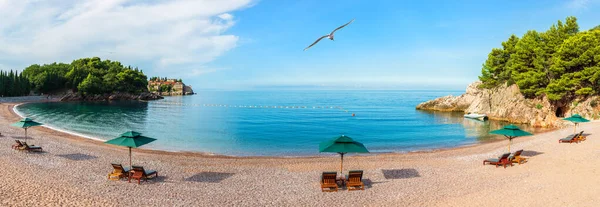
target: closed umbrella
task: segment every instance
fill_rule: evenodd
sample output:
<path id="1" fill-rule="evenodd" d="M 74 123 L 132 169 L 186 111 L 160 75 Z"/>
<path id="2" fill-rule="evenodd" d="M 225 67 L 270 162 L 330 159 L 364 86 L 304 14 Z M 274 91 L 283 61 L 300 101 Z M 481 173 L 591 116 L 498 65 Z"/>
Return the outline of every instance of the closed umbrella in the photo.
<path id="1" fill-rule="evenodd" d="M 348 136 L 342 135 L 342 136 L 329 140 L 320 143 L 319 148 L 319 152 L 334 152 L 340 154 L 341 158 L 340 173 L 342 173 L 343 169 L 343 158 L 344 154 L 349 153 L 370 153 L 363 144 L 354 140 Z"/>
<path id="2" fill-rule="evenodd" d="M 27 129 L 30 127 L 43 125 L 42 123 L 36 122 L 29 118 L 24 118 L 18 122 L 11 124 L 11 126 L 19 127 L 24 129 L 25 131 L 25 138 L 27 138 Z"/>
<path id="3" fill-rule="evenodd" d="M 577 125 L 580 123 L 584 122 L 588 122 L 590 121 L 584 118 L 578 114 L 575 114 L 567 118 L 562 119 L 565 120 L 573 122 L 575 126 L 574 131 L 574 133 L 577 133 Z"/>
<path id="4" fill-rule="evenodd" d="M 527 136 L 532 135 L 531 133 L 521 130 L 520 128 L 512 124 L 504 126 L 502 129 L 495 130 L 490 132 L 490 134 L 494 134 L 503 135 L 507 138 L 509 139 L 509 143 L 508 148 L 509 154 L 510 152 L 510 146 L 512 142 L 512 138 L 513 139 L 520 136 Z"/>
<path id="5" fill-rule="evenodd" d="M 107 141 L 104 143 L 111 144 L 120 146 L 124 146 L 129 148 L 129 159 L 130 169 L 132 169 L 131 152 L 131 148 L 136 148 L 154 141 L 157 139 L 143 136 L 142 137 L 140 133 L 133 131 L 129 131 L 124 133 L 119 137 Z"/>

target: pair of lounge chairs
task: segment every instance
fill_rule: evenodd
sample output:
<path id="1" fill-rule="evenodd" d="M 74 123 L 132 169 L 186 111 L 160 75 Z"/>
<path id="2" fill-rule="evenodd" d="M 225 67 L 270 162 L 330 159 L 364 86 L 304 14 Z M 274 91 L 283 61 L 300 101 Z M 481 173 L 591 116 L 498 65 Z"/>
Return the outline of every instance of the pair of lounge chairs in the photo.
<path id="1" fill-rule="evenodd" d="M 559 139 L 559 143 L 578 143 L 582 141 L 586 140 L 586 136 L 583 136 L 583 132 L 585 131 L 581 131 L 581 132 L 572 136 L 561 139 Z"/>
<path id="2" fill-rule="evenodd" d="M 17 143 L 12 145 L 12 149 L 14 149 L 31 152 L 43 152 L 43 151 L 42 147 L 33 145 L 29 145 L 25 142 L 24 141 L 22 142 L 18 140 L 16 140 L 14 141 Z"/>
<path id="3" fill-rule="evenodd" d="M 138 184 L 140 184 L 141 180 L 143 179 L 147 181 L 148 179 L 157 177 L 158 175 L 157 171 L 151 170 L 146 170 L 141 166 L 132 166 L 132 170 L 126 167 L 124 167 L 120 164 L 110 163 L 113 167 L 113 172 L 108 174 L 108 179 L 111 180 L 119 180 L 123 178 L 128 178 L 128 181 L 131 182 L 131 179 L 138 180 Z"/>
<path id="4" fill-rule="evenodd" d="M 323 172 L 321 178 L 321 188 L 322 192 L 337 192 L 339 188 L 338 185 L 338 181 L 345 185 L 349 191 L 358 190 L 364 190 L 364 183 L 362 182 L 363 170 L 355 170 L 353 171 L 349 171 L 349 174 L 345 177 L 338 179 L 337 172 Z"/>
<path id="5" fill-rule="evenodd" d="M 483 165 L 488 164 L 494 165 L 497 167 L 502 165 L 505 169 L 506 167 L 507 166 L 513 166 L 513 163 L 517 163 L 520 164 L 524 163 L 528 160 L 527 159 L 521 156 L 523 150 L 519 150 L 512 154 L 510 153 L 505 153 L 499 157 L 495 158 L 487 159 L 483 161 Z"/>

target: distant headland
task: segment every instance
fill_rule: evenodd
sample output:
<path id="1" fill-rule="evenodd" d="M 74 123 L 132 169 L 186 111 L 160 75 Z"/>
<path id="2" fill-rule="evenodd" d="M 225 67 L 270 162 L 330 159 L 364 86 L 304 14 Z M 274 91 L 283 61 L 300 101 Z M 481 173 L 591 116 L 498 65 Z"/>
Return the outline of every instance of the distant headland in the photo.
<path id="1" fill-rule="evenodd" d="M 560 21 L 550 27 L 548 31 L 540 32 L 529 30 L 520 38 L 514 35 L 510 36 L 507 41 L 502 43 L 502 48 L 493 48 L 483 66 L 479 80 L 468 87 L 466 93 L 458 97 L 448 96 L 429 101 L 419 104 L 416 108 L 422 110 L 457 111 L 487 114 L 490 119 L 503 120 L 516 123 L 524 123 L 540 127 L 550 127 L 560 125 L 560 118 L 577 113 L 591 119 L 600 119 L 600 113 L 600 44 L 600 25 L 585 31 L 580 31 L 575 17 L 567 17 L 564 23 Z"/>

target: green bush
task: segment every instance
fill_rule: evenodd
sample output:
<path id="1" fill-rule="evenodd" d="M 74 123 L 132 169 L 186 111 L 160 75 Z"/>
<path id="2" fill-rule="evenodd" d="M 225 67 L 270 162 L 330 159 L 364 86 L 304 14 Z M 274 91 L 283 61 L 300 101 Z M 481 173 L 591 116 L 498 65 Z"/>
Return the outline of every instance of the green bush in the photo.
<path id="1" fill-rule="evenodd" d="M 537 109 L 541 109 L 544 107 L 542 105 L 538 103 L 536 106 Z"/>

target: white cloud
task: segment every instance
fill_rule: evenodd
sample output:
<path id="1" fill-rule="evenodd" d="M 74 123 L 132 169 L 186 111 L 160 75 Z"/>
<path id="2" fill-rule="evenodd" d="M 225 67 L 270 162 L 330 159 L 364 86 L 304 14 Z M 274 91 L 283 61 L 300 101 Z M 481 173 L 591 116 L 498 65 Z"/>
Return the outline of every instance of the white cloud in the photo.
<path id="1" fill-rule="evenodd" d="M 592 2 L 592 0 L 571 0 L 567 2 L 567 7 L 571 9 L 578 10 L 580 10 L 587 9 Z"/>
<path id="2" fill-rule="evenodd" d="M 26 0 L 0 0 L 0 62 L 10 62 L 12 67 L 20 69 L 32 63 L 48 63 L 58 61 L 68 62 L 77 58 L 95 56 L 119 60 L 126 64 L 143 65 L 160 73 L 172 70 L 180 72 L 187 70 L 198 75 L 197 69 L 235 47 L 240 37 L 224 33 L 235 24 L 234 16 L 230 13 L 251 6 L 253 0 L 155 0 L 151 1 L 131 0 L 54 0 L 48 1 Z"/>
<path id="3" fill-rule="evenodd" d="M 233 15 L 232 15 L 228 13 L 225 13 L 217 16 L 224 20 L 229 20 L 233 19 Z"/>

